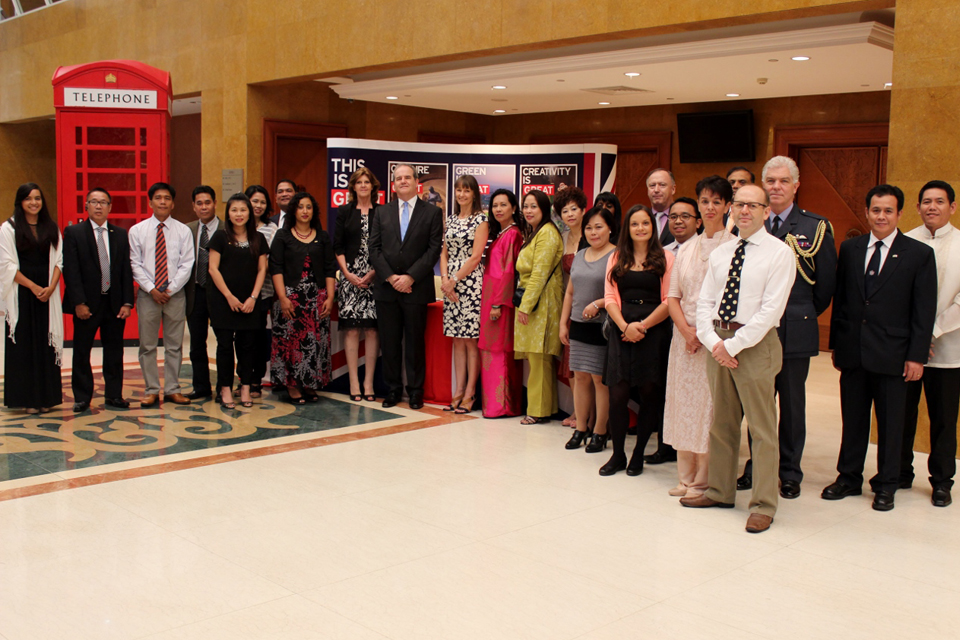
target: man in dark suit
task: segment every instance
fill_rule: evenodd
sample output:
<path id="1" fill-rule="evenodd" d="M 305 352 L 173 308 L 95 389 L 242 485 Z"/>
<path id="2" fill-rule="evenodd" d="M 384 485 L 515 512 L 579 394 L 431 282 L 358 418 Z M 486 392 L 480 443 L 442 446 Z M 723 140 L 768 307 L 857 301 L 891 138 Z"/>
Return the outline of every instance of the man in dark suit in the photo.
<path id="1" fill-rule="evenodd" d="M 277 183 L 275 195 L 275 200 L 277 207 L 277 213 L 269 218 L 270 220 L 282 228 L 284 222 L 283 218 L 287 210 L 287 207 L 297 191 L 297 186 L 294 181 L 287 179 L 283 179 Z"/>
<path id="2" fill-rule="evenodd" d="M 901 189 L 890 185 L 879 185 L 868 192 L 866 216 L 872 233 L 845 241 L 840 248 L 830 336 L 834 365 L 840 372 L 841 405 L 843 426 L 837 480 L 822 491 L 822 499 L 835 500 L 862 493 L 863 469 L 871 429 L 871 404 L 876 409 L 878 432 L 878 473 L 869 481 L 874 494 L 873 509 L 882 511 L 893 509 L 899 474 L 907 384 L 920 379 L 928 359 L 937 305 L 937 269 L 934 252 L 930 247 L 899 232 L 896 226 L 901 216 L 904 199 Z"/>
<path id="3" fill-rule="evenodd" d="M 73 411 L 78 413 L 90 408 L 94 385 L 90 356 L 96 334 L 99 328 L 103 353 L 102 371 L 105 383 L 105 405 L 121 408 L 130 407 L 122 393 L 123 367 L 123 337 L 125 321 L 134 305 L 133 279 L 127 231 L 107 222 L 112 200 L 106 189 L 96 188 L 88 192 L 86 199 L 87 221 L 65 227 L 63 234 L 63 275 L 65 283 L 64 311 L 74 315 L 74 339 L 71 383 L 75 401 Z"/>
<path id="4" fill-rule="evenodd" d="M 441 209 L 418 198 L 418 181 L 412 165 L 400 164 L 395 167 L 393 179 L 397 198 L 388 204 L 377 207 L 372 222 L 369 243 L 370 260 L 376 272 L 373 290 L 381 339 L 383 376 L 389 389 L 382 406 L 391 407 L 400 401 L 403 389 L 402 364 L 405 360 L 409 402 L 412 409 L 422 408 L 426 358 L 424 337 L 428 304 L 435 301 L 434 268 L 440 256 L 443 238 L 443 221 Z M 403 352 L 404 343 L 406 347 L 405 358 Z"/>
<path id="5" fill-rule="evenodd" d="M 778 333 L 783 349 L 783 364 L 775 382 L 780 408 L 778 432 L 780 459 L 779 466 L 780 496 L 791 500 L 799 496 L 802 479 L 801 460 L 805 443 L 806 425 L 805 385 L 809 370 L 810 358 L 819 354 L 819 329 L 817 317 L 829 307 L 836 285 L 836 271 L 837 253 L 831 225 L 826 218 L 800 208 L 794 201 L 799 187 L 799 170 L 794 160 L 785 156 L 775 156 L 764 165 L 761 176 L 762 186 L 769 196 L 771 212 L 766 224 L 769 233 L 787 244 L 794 253 L 798 271 L 784 315 L 779 324 Z M 738 488 L 745 489 L 752 485 L 752 469 L 749 460 L 738 483 Z"/>
<path id="6" fill-rule="evenodd" d="M 190 349 L 189 353 L 192 369 L 193 391 L 185 397 L 191 399 L 200 399 L 212 396 L 207 345 L 210 317 L 207 303 L 206 286 L 208 278 L 209 258 L 207 247 L 214 233 L 222 228 L 222 221 L 216 216 L 216 194 L 211 186 L 202 185 L 193 189 L 193 209 L 198 219 L 187 224 L 193 236 L 195 260 L 192 274 L 184 288 L 186 293 L 186 315 L 190 336 Z"/>

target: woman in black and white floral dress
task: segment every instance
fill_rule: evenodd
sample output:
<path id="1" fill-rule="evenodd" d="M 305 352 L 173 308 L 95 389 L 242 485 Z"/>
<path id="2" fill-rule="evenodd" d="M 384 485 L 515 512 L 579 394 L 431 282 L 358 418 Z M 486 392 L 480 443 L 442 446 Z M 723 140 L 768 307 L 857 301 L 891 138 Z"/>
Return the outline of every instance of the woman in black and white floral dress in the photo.
<path id="1" fill-rule="evenodd" d="M 456 390 L 452 403 L 446 410 L 462 414 L 470 412 L 473 408 L 480 363 L 478 343 L 479 337 L 483 268 L 481 260 L 488 236 L 487 216 L 482 209 L 479 185 L 473 176 L 466 175 L 459 177 L 455 184 L 456 203 L 452 214 L 447 217 L 440 267 L 444 300 L 443 324 L 444 334 L 454 339 L 454 357 L 456 377 Z"/>

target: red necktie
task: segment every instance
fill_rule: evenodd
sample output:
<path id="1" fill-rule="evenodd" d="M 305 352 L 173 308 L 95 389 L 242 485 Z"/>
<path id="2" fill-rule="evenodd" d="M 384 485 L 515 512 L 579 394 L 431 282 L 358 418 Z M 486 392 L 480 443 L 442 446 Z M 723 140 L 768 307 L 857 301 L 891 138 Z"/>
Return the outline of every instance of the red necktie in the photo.
<path id="1" fill-rule="evenodd" d="M 162 292 L 165 291 L 169 282 L 167 264 L 167 253 L 164 233 L 163 230 L 164 226 L 161 222 L 157 228 L 155 262 L 155 287 Z"/>

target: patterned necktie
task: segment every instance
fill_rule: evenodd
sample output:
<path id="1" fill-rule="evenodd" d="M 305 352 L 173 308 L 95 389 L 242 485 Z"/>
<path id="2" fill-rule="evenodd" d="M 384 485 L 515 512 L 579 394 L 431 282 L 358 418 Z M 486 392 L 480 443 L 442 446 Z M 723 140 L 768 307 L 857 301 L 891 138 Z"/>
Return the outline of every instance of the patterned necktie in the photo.
<path id="1" fill-rule="evenodd" d="M 874 292 L 874 288 L 879 275 L 880 269 L 881 246 L 882 242 L 878 240 L 873 244 L 873 253 L 870 260 L 864 275 L 864 286 L 866 297 L 869 298 Z"/>
<path id="2" fill-rule="evenodd" d="M 167 254 L 164 231 L 164 224 L 160 223 L 157 228 L 155 259 L 155 286 L 161 292 L 165 291 L 169 283 L 168 275 Z"/>
<path id="3" fill-rule="evenodd" d="M 104 236 L 105 229 L 101 227 L 96 227 L 97 237 L 97 244 L 100 270 L 101 272 L 101 293 L 107 293 L 110 286 L 110 268 L 108 254 Z"/>
<path id="4" fill-rule="evenodd" d="M 771 231 L 772 235 L 776 236 L 780 230 L 781 224 L 781 219 L 779 216 L 775 216 L 772 222 L 771 227 Z"/>
<path id="5" fill-rule="evenodd" d="M 402 204 L 401 218 L 400 220 L 401 240 L 405 239 L 405 236 L 408 228 L 409 222 L 409 203 L 404 201 Z"/>
<path id="6" fill-rule="evenodd" d="M 736 317 L 739 297 L 740 276 L 745 256 L 745 252 L 746 240 L 740 240 L 734 254 L 728 273 L 728 277 L 719 311 L 720 319 L 725 322 L 731 322 Z"/>
<path id="7" fill-rule="evenodd" d="M 209 240 L 208 231 L 206 225 L 201 222 L 201 231 L 199 241 L 199 246 L 197 260 L 196 282 L 201 286 L 205 286 L 208 274 L 209 255 L 208 248 Z"/>

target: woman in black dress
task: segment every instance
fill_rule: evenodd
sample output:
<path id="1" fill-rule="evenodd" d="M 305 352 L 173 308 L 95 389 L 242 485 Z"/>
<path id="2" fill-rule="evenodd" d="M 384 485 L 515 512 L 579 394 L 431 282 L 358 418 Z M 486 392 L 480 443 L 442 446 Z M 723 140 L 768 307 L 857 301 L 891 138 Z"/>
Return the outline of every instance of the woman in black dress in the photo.
<path id="1" fill-rule="evenodd" d="M 261 303 L 259 295 L 267 272 L 268 246 L 265 238 L 257 230 L 250 200 L 241 192 L 230 197 L 226 204 L 227 220 L 223 228 L 214 234 L 208 246 L 209 256 L 208 301 L 211 322 L 217 341 L 217 384 L 220 394 L 220 404 L 233 410 L 234 350 L 236 354 L 237 373 L 240 379 L 240 399 L 243 407 L 252 407 L 251 386 L 254 382 L 255 343 L 260 322 L 258 308 Z"/>
<path id="2" fill-rule="evenodd" d="M 598 472 L 604 477 L 624 469 L 632 476 L 642 474 L 644 449 L 650 436 L 662 422 L 665 399 L 665 385 L 669 348 L 672 335 L 670 326 L 664 322 L 668 317 L 667 297 L 673 260 L 672 253 L 664 251 L 659 241 L 656 224 L 648 208 L 638 204 L 629 211 L 621 231 L 616 251 L 609 258 L 605 286 L 605 307 L 609 320 L 607 359 L 603 382 L 609 389 L 609 430 L 614 451 L 612 457 Z M 637 417 L 637 443 L 628 465 L 625 451 L 625 440 L 629 422 L 628 403 L 632 395 L 640 405 Z"/>
<path id="3" fill-rule="evenodd" d="M 256 398 L 261 397 L 261 383 L 265 376 L 270 359 L 272 343 L 272 331 L 269 327 L 268 323 L 274 295 L 272 280 L 268 272 L 260 291 L 259 328 L 255 343 L 254 372 L 254 382 L 251 386 L 251 397 Z M 250 200 L 258 232 L 265 237 L 269 249 L 278 228 L 277 224 L 270 219 L 273 214 L 270 196 L 265 187 L 258 185 L 251 185 L 243 192 Z"/>
<path id="4" fill-rule="evenodd" d="M 59 284 L 62 266 L 62 239 L 56 223 L 51 218 L 43 195 L 38 185 L 27 182 L 18 188 L 15 199 L 13 216 L 0 226 L 0 294 L 8 325 L 5 347 L 4 404 L 9 407 L 24 407 L 29 414 L 45 413 L 62 402 L 61 364 L 63 344 L 63 325 Z"/>
<path id="5" fill-rule="evenodd" d="M 339 285 L 337 297 L 338 305 L 338 329 L 344 332 L 344 347 L 348 368 L 351 400 L 375 401 L 374 375 L 379 346 L 376 311 L 372 288 L 375 272 L 369 261 L 368 240 L 372 217 L 377 202 L 380 183 L 370 169 L 363 167 L 352 174 L 348 182 L 349 202 L 338 207 L 333 247 L 343 278 Z M 358 370 L 360 335 L 363 330 L 365 350 L 365 371 L 362 396 Z"/>
<path id="6" fill-rule="evenodd" d="M 290 402 L 297 405 L 318 401 L 316 390 L 328 384 L 331 378 L 330 316 L 334 301 L 335 275 L 336 271 L 333 252 L 328 234 L 321 228 L 319 207 L 312 195 L 298 192 L 289 202 L 287 217 L 288 223 L 278 231 L 271 246 L 270 268 L 277 297 L 273 312 L 273 343 L 271 374 L 274 387 L 287 386 Z"/>

